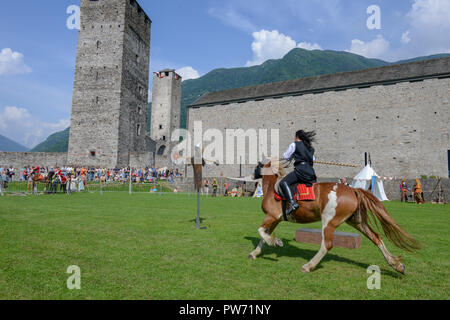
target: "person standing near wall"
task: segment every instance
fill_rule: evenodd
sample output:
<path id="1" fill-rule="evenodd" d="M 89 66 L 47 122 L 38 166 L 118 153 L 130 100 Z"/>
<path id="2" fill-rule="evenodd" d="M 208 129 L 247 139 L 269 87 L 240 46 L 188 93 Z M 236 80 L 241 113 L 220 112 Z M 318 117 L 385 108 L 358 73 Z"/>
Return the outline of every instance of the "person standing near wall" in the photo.
<path id="1" fill-rule="evenodd" d="M 60 187 L 60 191 L 64 192 L 62 193 L 67 193 L 67 179 L 65 175 L 65 172 L 61 173 L 59 177 L 60 177 L 60 183 L 61 183 Z"/>
<path id="2" fill-rule="evenodd" d="M 33 191 L 33 178 L 32 174 L 28 174 L 30 175 L 27 175 L 27 191 L 28 193 L 32 193 Z"/>
<path id="3" fill-rule="evenodd" d="M 217 193 L 218 185 L 217 180 L 214 178 L 212 182 L 213 192 L 212 197 L 215 197 L 213 198 L 217 197 Z"/>
<path id="4" fill-rule="evenodd" d="M 209 194 L 209 180 L 207 179 L 204 180 L 203 189 L 203 193 L 206 194 L 207 198 Z"/>
<path id="5" fill-rule="evenodd" d="M 0 167 L 0 195 L 3 196 L 4 196 L 4 186 L 3 173 L 4 169 Z"/>
<path id="6" fill-rule="evenodd" d="M 224 192 L 224 196 L 228 196 L 228 192 L 230 184 L 228 183 L 230 182 L 226 182 L 224 186 L 225 191 Z"/>
<path id="7" fill-rule="evenodd" d="M 423 196 L 423 191 L 420 180 L 418 178 L 416 179 L 416 183 L 414 186 L 414 198 L 416 202 L 416 204 L 422 204 L 424 203 Z"/>
<path id="8" fill-rule="evenodd" d="M 406 183 L 406 179 L 404 178 L 403 178 L 400 185 L 401 198 L 401 202 L 406 201 L 404 202 L 408 202 L 408 192 L 409 190 Z"/>

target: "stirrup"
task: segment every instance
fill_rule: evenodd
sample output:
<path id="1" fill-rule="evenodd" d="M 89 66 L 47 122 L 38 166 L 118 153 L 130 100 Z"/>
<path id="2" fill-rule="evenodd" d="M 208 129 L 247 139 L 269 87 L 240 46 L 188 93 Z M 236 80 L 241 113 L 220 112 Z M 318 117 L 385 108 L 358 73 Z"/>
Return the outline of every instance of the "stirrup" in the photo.
<path id="1" fill-rule="evenodd" d="M 286 212 L 286 216 L 288 217 L 293 213 L 297 211 L 300 206 L 297 202 L 292 202 L 294 203 L 289 203 L 289 206 Z"/>

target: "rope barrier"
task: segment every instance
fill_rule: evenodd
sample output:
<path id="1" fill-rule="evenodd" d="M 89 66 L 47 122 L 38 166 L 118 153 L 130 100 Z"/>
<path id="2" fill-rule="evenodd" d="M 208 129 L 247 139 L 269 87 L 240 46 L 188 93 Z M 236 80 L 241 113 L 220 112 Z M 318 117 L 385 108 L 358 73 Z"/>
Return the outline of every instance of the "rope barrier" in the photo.
<path id="1" fill-rule="evenodd" d="M 358 165 L 348 164 L 332 162 L 318 161 L 314 161 L 315 164 L 331 165 L 335 166 L 350 167 L 356 168 L 361 166 Z"/>

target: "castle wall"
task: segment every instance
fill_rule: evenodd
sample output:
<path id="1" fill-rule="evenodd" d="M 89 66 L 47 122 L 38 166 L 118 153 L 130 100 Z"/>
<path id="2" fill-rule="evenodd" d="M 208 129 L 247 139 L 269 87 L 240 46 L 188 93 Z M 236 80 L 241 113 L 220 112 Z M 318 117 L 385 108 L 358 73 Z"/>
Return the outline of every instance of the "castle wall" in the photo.
<path id="1" fill-rule="evenodd" d="M 424 195 L 424 200 L 427 202 L 434 201 L 438 198 L 438 194 L 440 187 L 437 187 L 438 179 L 426 178 L 428 179 L 420 179 Z M 222 177 L 215 177 L 218 182 L 218 194 L 221 195 L 224 193 L 224 184 L 228 182 L 230 184 L 229 189 L 230 190 L 235 187 L 243 186 L 244 189 L 252 194 L 256 189 L 256 182 L 248 182 L 244 184 L 243 182 L 229 179 Z M 401 180 L 397 179 L 398 180 L 383 180 L 383 184 L 386 195 L 390 201 L 400 201 L 401 195 L 399 187 Z M 187 192 L 196 193 L 192 176 L 187 178 L 179 178 L 175 180 L 175 187 L 181 192 Z M 444 200 L 448 203 L 450 200 L 450 179 L 444 177 L 440 182 L 443 192 Z M 338 182 L 338 179 L 323 178 L 319 178 L 317 182 Z M 415 184 L 415 179 L 406 179 L 407 186 L 412 190 Z M 414 201 L 412 197 L 409 197 L 412 193 L 408 191 L 408 201 L 410 202 Z M 352 178 L 348 176 L 347 180 L 350 184 L 352 182 Z M 212 190 L 210 186 L 210 195 Z"/>
<path id="2" fill-rule="evenodd" d="M 67 153 L 52 153 L 30 152 L 0 152 L 0 167 L 9 167 L 18 168 L 36 166 L 45 167 L 49 167 L 64 166 L 67 161 Z"/>
<path id="3" fill-rule="evenodd" d="M 315 166 L 318 177 L 354 177 L 364 166 L 364 152 L 370 152 L 373 167 L 378 174 L 385 176 L 405 176 L 411 178 L 422 175 L 448 177 L 448 167 L 447 150 L 450 150 L 450 134 L 449 130 L 450 112 L 449 98 L 450 86 L 450 78 L 439 79 L 435 78 L 418 82 L 405 82 L 388 85 L 378 85 L 369 87 L 277 98 L 188 109 L 188 129 L 193 135 L 194 121 L 203 121 L 203 133 L 210 128 L 218 129 L 223 133 L 225 147 L 225 129 L 270 129 L 279 129 L 280 155 L 293 141 L 297 129 L 312 130 L 317 131 L 316 156 L 317 161 L 329 161 L 358 164 L 361 168 L 354 168 L 319 165 Z M 231 165 L 222 164 L 218 167 L 208 165 L 203 172 L 206 176 L 239 176 L 239 164 Z M 250 175 L 256 167 L 252 165 L 242 165 L 242 176 Z"/>

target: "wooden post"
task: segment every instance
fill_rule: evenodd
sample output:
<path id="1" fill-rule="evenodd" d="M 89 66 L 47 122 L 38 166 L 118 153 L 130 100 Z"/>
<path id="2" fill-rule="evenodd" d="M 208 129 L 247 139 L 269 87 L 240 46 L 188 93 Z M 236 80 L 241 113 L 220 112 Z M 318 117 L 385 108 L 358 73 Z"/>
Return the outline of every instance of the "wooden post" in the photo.
<path id="1" fill-rule="evenodd" d="M 389 200 L 390 198 L 392 201 L 392 196 L 395 188 L 396 178 L 394 178 L 393 184 L 391 192 L 389 196 Z"/>
<path id="2" fill-rule="evenodd" d="M 197 210 L 196 227 L 198 229 L 200 229 L 200 190 L 197 190 Z"/>
<path id="3" fill-rule="evenodd" d="M 242 157 L 240 157 L 240 169 L 239 178 L 242 178 Z"/>
<path id="4" fill-rule="evenodd" d="M 432 197 L 436 189 L 440 183 L 441 179 L 442 178 L 439 178 L 437 183 L 432 192 L 430 195 L 430 202 L 432 201 Z"/>

